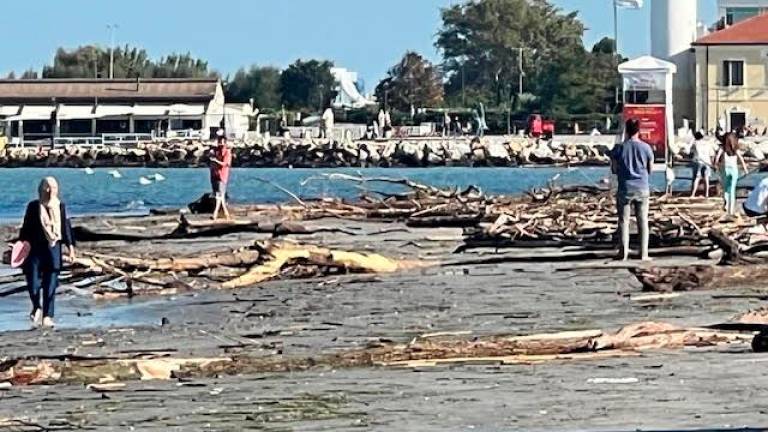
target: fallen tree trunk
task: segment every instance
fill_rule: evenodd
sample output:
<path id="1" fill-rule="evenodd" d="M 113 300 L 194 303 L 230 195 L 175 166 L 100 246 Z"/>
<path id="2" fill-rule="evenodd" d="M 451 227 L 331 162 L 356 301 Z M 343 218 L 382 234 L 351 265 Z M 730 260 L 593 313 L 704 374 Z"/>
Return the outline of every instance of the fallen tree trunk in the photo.
<path id="1" fill-rule="evenodd" d="M 252 265 L 260 260 L 261 254 L 259 250 L 244 249 L 231 252 L 193 257 L 148 259 L 125 257 L 86 252 L 82 254 L 95 258 L 126 271 L 141 270 L 178 272 L 183 271 L 197 271 L 218 266 L 235 267 L 243 267 Z"/>
<path id="2" fill-rule="evenodd" d="M 77 226 L 73 228 L 75 238 L 79 241 L 84 242 L 116 241 L 135 242 L 161 240 L 175 240 L 219 237 L 239 233 L 262 233 L 271 234 L 275 237 L 286 235 L 308 235 L 325 232 L 336 233 L 343 233 L 349 235 L 358 234 L 347 229 L 330 227 L 308 228 L 300 224 L 289 221 L 274 223 L 262 221 L 197 221 L 193 222 L 182 216 L 177 227 L 169 233 L 157 235 L 147 235 L 123 233 L 96 232 L 82 226 Z"/>
<path id="3" fill-rule="evenodd" d="M 426 265 L 421 262 L 398 261 L 378 254 L 368 254 L 328 249 L 310 245 L 304 245 L 281 242 L 268 242 L 262 245 L 256 245 L 261 251 L 264 258 L 260 263 L 238 277 L 222 284 L 222 288 L 231 289 L 258 284 L 258 283 L 278 277 L 286 266 L 295 265 L 310 265 L 339 268 L 346 272 L 369 273 L 389 273 L 399 270 L 417 267 Z"/>
<path id="4" fill-rule="evenodd" d="M 766 278 L 768 278 L 768 263 L 759 265 L 735 265 L 731 266 L 715 265 L 697 265 L 681 267 L 659 267 L 637 268 L 632 270 L 643 286 L 644 291 L 664 292 L 679 291 L 702 290 L 756 286 L 764 286 Z"/>
<path id="5" fill-rule="evenodd" d="M 683 328 L 664 323 L 643 322 L 628 325 L 615 332 L 605 332 L 601 330 L 578 331 L 507 337 L 499 336 L 469 339 L 437 339 L 429 337 L 418 337 L 408 344 L 378 344 L 363 348 L 334 353 L 300 357 L 275 356 L 259 357 L 244 355 L 235 357 L 132 359 L 128 358 L 106 358 L 99 360 L 71 357 L 59 360 L 11 359 L 0 364 L 0 382 L 9 382 L 15 386 L 38 384 L 77 383 L 85 384 L 152 379 L 165 380 L 176 378 L 198 378 L 229 375 L 300 371 L 316 368 L 354 368 L 380 366 L 397 367 L 420 367 L 462 363 L 495 364 L 533 364 L 555 361 L 593 360 L 636 355 L 642 351 L 681 348 L 691 346 L 711 346 L 750 342 L 754 335 L 697 328 Z"/>

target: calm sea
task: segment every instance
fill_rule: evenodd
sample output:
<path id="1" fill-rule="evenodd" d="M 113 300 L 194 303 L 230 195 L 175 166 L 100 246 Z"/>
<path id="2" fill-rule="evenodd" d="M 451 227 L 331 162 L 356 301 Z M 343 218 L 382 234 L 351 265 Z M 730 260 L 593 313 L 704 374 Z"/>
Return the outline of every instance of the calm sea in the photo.
<path id="1" fill-rule="evenodd" d="M 16 220 L 22 216 L 26 203 L 35 197 L 37 185 L 42 177 L 52 175 L 60 181 L 63 197 L 72 215 L 115 213 L 142 213 L 151 208 L 181 207 L 196 199 L 210 188 L 207 169 L 155 169 L 135 168 L 119 169 L 120 179 L 110 175 L 111 169 L 96 169 L 90 174 L 81 169 L 65 169 L 20 168 L 16 169 L 0 169 L 0 182 L 4 190 L 0 204 L 0 220 L 7 222 Z M 233 169 L 229 189 L 231 201 L 238 203 L 279 202 L 291 200 L 283 192 L 256 179 L 268 179 L 292 191 L 303 198 L 341 197 L 354 199 L 361 193 L 352 183 L 321 178 L 323 174 L 334 173 L 359 174 L 371 177 L 375 176 L 402 177 L 441 187 L 453 186 L 464 187 L 473 184 L 492 194 L 519 194 L 532 188 L 544 186 L 554 177 L 559 185 L 578 184 L 598 184 L 609 172 L 606 167 L 588 168 L 483 168 L 331 169 Z M 660 190 L 664 187 L 663 173 L 656 173 L 653 178 L 654 187 Z M 378 184 L 369 187 L 384 191 L 395 191 L 398 187 Z M 151 183 L 142 185 L 141 177 L 150 179 Z M 157 173 L 165 179 L 160 181 L 152 179 Z M 678 187 L 688 187 L 686 182 L 679 182 Z"/>

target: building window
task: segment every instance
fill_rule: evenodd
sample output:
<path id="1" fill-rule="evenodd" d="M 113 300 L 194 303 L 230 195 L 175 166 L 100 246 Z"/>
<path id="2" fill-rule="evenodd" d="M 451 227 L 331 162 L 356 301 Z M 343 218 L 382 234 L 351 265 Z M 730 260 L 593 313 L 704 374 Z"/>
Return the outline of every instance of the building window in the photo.
<path id="1" fill-rule="evenodd" d="M 737 61 L 729 60 L 723 62 L 723 86 L 744 86 L 744 61 Z"/>

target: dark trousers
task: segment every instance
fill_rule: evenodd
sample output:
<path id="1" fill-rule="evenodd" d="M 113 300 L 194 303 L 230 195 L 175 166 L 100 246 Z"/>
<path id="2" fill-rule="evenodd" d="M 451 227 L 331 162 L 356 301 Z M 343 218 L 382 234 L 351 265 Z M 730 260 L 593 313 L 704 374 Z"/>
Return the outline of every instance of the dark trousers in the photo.
<path id="1" fill-rule="evenodd" d="M 43 317 L 54 317 L 55 309 L 55 294 L 58 286 L 59 272 L 50 269 L 51 266 L 45 266 L 41 265 L 41 258 L 31 255 L 28 260 L 25 266 L 25 274 L 30 297 L 34 310 L 42 307 Z M 42 290 L 42 304 L 40 300 Z"/>

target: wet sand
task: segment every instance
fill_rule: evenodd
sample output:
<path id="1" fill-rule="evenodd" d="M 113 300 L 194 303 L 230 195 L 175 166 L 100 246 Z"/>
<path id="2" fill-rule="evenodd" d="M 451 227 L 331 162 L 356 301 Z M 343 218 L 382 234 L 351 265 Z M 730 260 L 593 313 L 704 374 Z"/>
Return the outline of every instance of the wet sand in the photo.
<path id="1" fill-rule="evenodd" d="M 563 330 L 612 329 L 634 322 L 652 320 L 684 325 L 707 325 L 726 321 L 734 315 L 762 305 L 758 299 L 712 297 L 722 292 L 688 292 L 672 299 L 651 303 L 634 301 L 628 296 L 640 293 L 640 285 L 627 270 L 612 262 L 464 265 L 455 263 L 494 251 L 452 255 L 461 238 L 460 229 L 413 229 L 373 234 L 403 225 L 330 219 L 307 222 L 309 226 L 341 225 L 366 235 L 326 234 L 294 237 L 303 242 L 346 249 L 375 251 L 392 257 L 432 259 L 455 264 L 386 275 L 348 275 L 299 280 L 278 280 L 235 291 L 204 290 L 163 297 L 137 297 L 130 300 L 97 301 L 90 298 L 60 295 L 58 305 L 60 328 L 55 331 L 21 330 L 26 324 L 26 293 L 1 299 L 1 357 L 76 355 L 81 356 L 127 355 L 160 350 L 181 357 L 248 355 L 310 356 L 363 346 L 380 341 L 406 342 L 425 333 L 456 332 L 467 337 L 504 334 L 521 335 Z M 480 430 L 629 430 L 725 428 L 768 424 L 760 399 L 768 379 L 759 371 L 765 355 L 752 353 L 747 346 L 645 352 L 638 357 L 581 362 L 558 362 L 532 366 L 462 365 L 412 369 L 378 368 L 338 369 L 320 368 L 306 372 L 250 375 L 186 380 L 128 382 L 119 392 L 99 393 L 80 385 L 30 386 L 0 390 L 0 431 L 5 418 L 19 418 L 52 430 Z M 178 241 L 178 251 L 218 250 L 223 240 Z M 120 249 L 126 255 L 153 247 L 152 242 L 104 244 L 96 248 Z M 224 238 L 227 247 L 269 237 L 263 234 L 236 234 Z M 691 258 L 657 260 L 655 264 L 685 264 Z M 622 383 L 595 383 L 591 378 L 623 379 Z M 40 430 L 16 422 L 7 430 Z M 727 294 L 755 292 L 734 287 Z M 129 219 L 111 222 L 130 225 Z"/>

